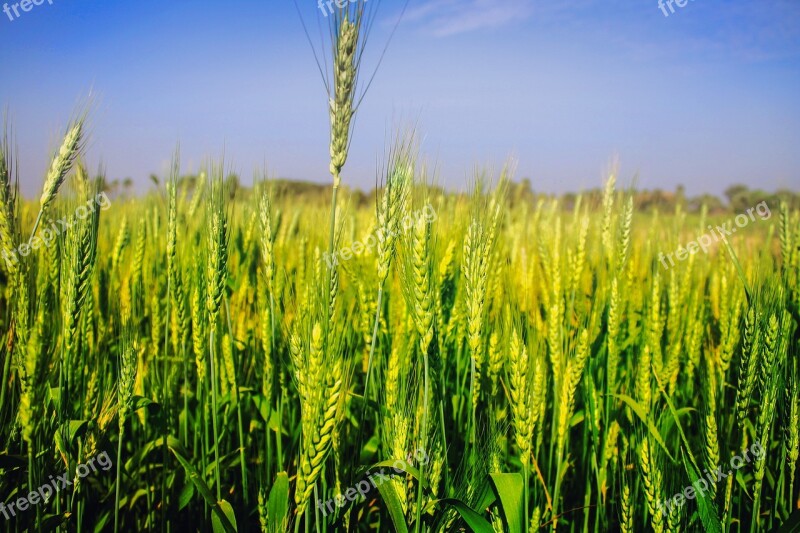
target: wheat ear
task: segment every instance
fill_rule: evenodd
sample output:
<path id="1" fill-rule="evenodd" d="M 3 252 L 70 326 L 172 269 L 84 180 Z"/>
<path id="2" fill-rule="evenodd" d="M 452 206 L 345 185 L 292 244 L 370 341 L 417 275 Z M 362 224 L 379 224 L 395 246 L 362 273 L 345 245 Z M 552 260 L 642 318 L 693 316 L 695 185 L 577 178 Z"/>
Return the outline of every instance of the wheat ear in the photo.
<path id="1" fill-rule="evenodd" d="M 651 451 L 648 437 L 645 437 L 641 443 L 640 456 L 640 464 L 642 472 L 642 476 L 647 504 L 650 515 L 651 525 L 655 533 L 662 533 L 664 530 L 664 519 L 663 510 L 660 506 L 662 491 L 662 485 L 663 479 L 662 474 L 656 463 Z"/>
<path id="2" fill-rule="evenodd" d="M 11 183 L 12 167 L 7 137 L 5 135 L 0 144 L 0 253 L 11 254 L 16 247 L 14 237 L 16 233 L 16 225 L 14 204 L 15 200 L 12 194 Z M 11 260 L 2 261 L 6 266 L 10 279 L 15 279 L 19 270 L 18 261 L 12 256 Z"/>
<path id="3" fill-rule="evenodd" d="M 318 322 L 313 328 L 308 359 L 303 366 L 304 374 L 301 378 L 299 368 L 296 372 L 296 376 L 304 381 L 301 413 L 303 433 L 302 451 L 298 467 L 295 499 L 297 517 L 305 512 L 331 446 L 334 427 L 338 419 L 343 389 L 343 371 L 341 358 L 334 361 L 325 361 L 321 326 Z M 323 375 L 325 363 L 331 365 L 327 370 L 327 376 Z"/>
<path id="4" fill-rule="evenodd" d="M 792 376 L 792 383 L 791 390 L 787 392 L 787 397 L 789 404 L 789 414 L 788 419 L 785 423 L 785 427 L 787 450 L 787 467 L 789 471 L 790 479 L 789 485 L 790 489 L 789 494 L 794 498 L 794 484 L 798 458 L 800 454 L 800 386 L 798 383 L 798 377 L 796 371 Z"/>
<path id="5" fill-rule="evenodd" d="M 28 244 L 33 240 L 40 221 L 53 201 L 59 189 L 80 153 L 82 148 L 83 133 L 85 114 L 68 128 L 59 150 L 54 156 L 47 174 L 40 200 L 40 207 Z"/>
<path id="6" fill-rule="evenodd" d="M 346 161 L 348 152 L 351 123 L 354 111 L 354 101 L 357 71 L 357 57 L 360 20 L 350 21 L 346 13 L 341 19 L 336 32 L 333 71 L 333 96 L 329 102 L 330 110 L 331 133 L 330 150 L 330 171 L 334 179 L 334 188 L 339 188 L 341 180 L 341 171 Z"/>

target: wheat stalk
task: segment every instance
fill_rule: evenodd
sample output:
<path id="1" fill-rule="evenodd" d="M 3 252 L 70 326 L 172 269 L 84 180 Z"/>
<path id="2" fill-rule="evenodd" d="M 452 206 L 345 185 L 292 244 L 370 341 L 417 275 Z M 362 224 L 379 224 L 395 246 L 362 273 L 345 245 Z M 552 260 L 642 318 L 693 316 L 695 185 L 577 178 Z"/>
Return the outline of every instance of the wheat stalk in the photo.
<path id="1" fill-rule="evenodd" d="M 206 281 L 205 302 L 208 315 L 210 375 L 212 396 L 212 420 L 214 441 L 219 444 L 219 433 L 217 421 L 217 392 L 218 380 L 216 375 L 217 365 L 215 358 L 215 346 L 214 335 L 216 331 L 218 316 L 224 292 L 227 275 L 228 245 L 228 226 L 226 214 L 224 208 L 223 193 L 222 170 L 220 166 L 219 174 L 212 184 L 208 204 L 209 231 L 207 235 L 206 246 L 207 251 L 206 264 Z M 217 499 L 221 499 L 221 483 L 219 459 L 219 445 L 214 445 L 214 452 L 216 489 Z"/>

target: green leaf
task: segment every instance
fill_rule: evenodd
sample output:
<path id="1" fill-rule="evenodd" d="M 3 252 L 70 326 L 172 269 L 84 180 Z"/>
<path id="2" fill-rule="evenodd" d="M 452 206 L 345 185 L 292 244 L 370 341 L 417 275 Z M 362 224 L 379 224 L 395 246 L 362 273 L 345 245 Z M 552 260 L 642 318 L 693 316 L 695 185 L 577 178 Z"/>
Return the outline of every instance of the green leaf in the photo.
<path id="1" fill-rule="evenodd" d="M 55 432 L 54 439 L 57 450 L 65 457 L 70 457 L 70 450 L 76 443 L 76 439 L 84 434 L 88 424 L 88 420 L 70 420 L 66 425 L 62 424 Z"/>
<path id="2" fill-rule="evenodd" d="M 268 527 L 270 532 L 277 533 L 282 533 L 288 529 L 288 525 L 289 505 L 288 501 L 290 488 L 288 474 L 285 472 L 279 472 L 269 495 L 268 506 Z"/>
<path id="3" fill-rule="evenodd" d="M 160 409 L 160 405 L 147 398 L 140 396 L 134 396 L 131 401 L 131 412 L 134 412 L 142 408 L 152 405 L 156 406 Z"/>
<path id="4" fill-rule="evenodd" d="M 699 515 L 706 532 L 713 533 L 722 533 L 723 530 L 714 501 L 709 497 L 705 491 L 698 491 L 695 485 L 695 491 L 697 502 Z M 693 487 L 700 478 L 694 467 L 687 459 L 687 454 L 682 454 L 683 462 Z M 704 485 L 706 483 L 704 478 Z"/>
<path id="5" fill-rule="evenodd" d="M 352 392 L 348 394 L 348 400 L 350 400 L 352 410 L 353 408 L 363 410 L 370 408 L 377 413 L 383 413 L 387 410 L 380 403 L 372 399 L 366 402 L 365 403 L 363 395 L 356 394 Z M 359 419 L 352 415 L 348 417 L 357 424 L 359 423 Z"/>
<path id="6" fill-rule="evenodd" d="M 233 513 L 232 509 L 228 503 L 224 500 L 216 501 L 214 495 L 200 475 L 187 458 L 187 454 L 178 440 L 169 435 L 167 443 L 170 450 L 183 467 L 189 479 L 211 507 L 214 512 L 213 519 L 219 522 L 214 522 L 214 531 L 225 531 L 228 533 L 236 533 L 235 520 L 234 516 L 232 522 L 228 515 L 228 512 Z M 218 526 L 223 529 L 217 529 Z M 227 508 L 223 507 L 223 503 Z"/>
<path id="7" fill-rule="evenodd" d="M 218 506 L 222 511 L 222 513 L 214 513 L 212 516 L 212 525 L 214 533 L 230 532 L 231 531 L 236 532 L 237 530 L 235 515 L 232 506 L 225 500 L 223 499 L 218 502 Z"/>
<path id="8" fill-rule="evenodd" d="M 680 423 L 678 412 L 676 410 L 660 381 L 658 375 L 654 374 L 656 380 L 660 390 L 665 399 L 665 400 L 672 415 L 682 441 L 685 451 L 695 470 L 699 472 L 701 470 L 691 451 L 691 449 L 687 438 Z"/>
<path id="9" fill-rule="evenodd" d="M 255 394 L 251 396 L 251 399 L 261 417 L 262 422 L 268 422 L 268 418 L 272 410 L 269 404 L 263 394 Z"/>
<path id="10" fill-rule="evenodd" d="M 523 496 L 523 481 L 522 476 L 518 473 L 494 473 L 489 475 L 493 482 L 501 504 L 501 508 L 506 519 L 508 529 L 509 533 L 522 533 L 524 521 L 523 517 L 524 513 Z"/>
<path id="11" fill-rule="evenodd" d="M 365 444 L 361 451 L 360 458 L 360 463 L 365 464 L 369 463 L 376 457 L 380 443 L 380 440 L 377 435 L 373 435 Z"/>
<path id="12" fill-rule="evenodd" d="M 180 462 L 186 473 L 188 478 L 194 485 L 209 505 L 215 505 L 216 501 L 212 492 L 195 468 L 191 464 L 186 457 L 184 451 L 176 441 L 172 442 L 171 437 L 167 437 L 171 440 L 168 442 L 170 451 L 175 455 L 176 459 Z"/>
<path id="13" fill-rule="evenodd" d="M 147 469 L 148 467 L 146 461 L 148 457 L 153 451 L 159 449 L 164 443 L 163 435 L 152 440 L 138 446 L 128 460 L 124 463 L 124 471 L 133 476 L 137 475 L 143 469 Z M 158 461 L 161 461 L 160 456 Z"/>
<path id="14" fill-rule="evenodd" d="M 401 501 L 396 491 L 395 484 L 390 482 L 378 484 L 377 487 L 384 501 L 397 533 L 407 533 L 408 529 L 406 524 Z"/>
<path id="15" fill-rule="evenodd" d="M 413 466 L 408 462 L 404 460 L 394 460 L 390 459 L 379 462 L 364 471 L 375 470 L 381 467 L 391 468 L 391 471 L 386 471 L 390 475 L 399 475 L 403 473 L 407 474 L 419 482 L 421 476 L 419 470 Z M 428 488 L 427 479 L 423 484 L 423 488 Z"/>
<path id="16" fill-rule="evenodd" d="M 489 522 L 477 512 L 458 499 L 448 498 L 439 501 L 455 508 L 470 528 L 476 533 L 494 533 L 494 530 Z"/>
<path id="17" fill-rule="evenodd" d="M 494 490 L 491 488 L 489 483 L 484 483 L 479 490 L 479 492 L 481 495 L 477 500 L 476 508 L 481 512 L 486 510 L 497 500 L 497 496 Z"/>
<path id="18" fill-rule="evenodd" d="M 647 425 L 649 431 L 653 436 L 673 463 L 676 462 L 675 458 L 670 454 L 662 437 L 658 430 L 647 415 L 643 407 L 631 397 L 623 394 L 610 394 L 611 396 L 619 399 L 629 406 L 634 413 Z"/>
<path id="19" fill-rule="evenodd" d="M 737 470 L 733 475 L 736 482 L 741 489 L 743 494 L 745 494 L 748 498 L 752 497 L 750 493 L 750 488 L 744 475 L 741 470 Z"/>
<path id="20" fill-rule="evenodd" d="M 269 404 L 263 395 L 259 394 L 252 394 L 250 397 L 258 412 L 262 421 L 266 423 L 269 429 L 277 433 L 279 428 L 278 409 L 270 408 Z M 282 434 L 287 435 L 286 431 L 282 427 L 281 430 Z"/>
<path id="21" fill-rule="evenodd" d="M 113 512 L 103 512 L 94 527 L 94 533 L 101 533 L 107 531 L 107 527 L 113 520 Z"/>
<path id="22" fill-rule="evenodd" d="M 137 489 L 134 493 L 130 498 L 130 502 L 128 504 L 128 499 L 127 495 L 120 500 L 121 504 L 121 507 L 125 507 L 126 504 L 132 509 L 136 504 L 139 499 L 147 497 L 149 493 L 144 489 Z M 122 503 L 125 502 L 125 504 Z"/>
<path id="23" fill-rule="evenodd" d="M 185 483 L 179 495 L 178 501 L 179 503 L 178 509 L 183 510 L 191 501 L 194 496 L 195 492 L 194 485 L 191 483 Z"/>
<path id="24" fill-rule="evenodd" d="M 46 403 L 56 405 L 60 405 L 61 387 L 49 387 L 46 389 L 47 393 L 45 396 Z"/>
<path id="25" fill-rule="evenodd" d="M 571 419 L 570 418 L 569 427 L 572 428 L 583 422 L 585 419 L 585 412 L 582 410 L 575 412 Z"/>
<path id="26" fill-rule="evenodd" d="M 694 485 L 700 478 L 698 473 L 700 469 L 692 453 L 686 436 L 680 423 L 679 415 L 672 402 L 663 387 L 657 375 L 656 379 L 661 392 L 664 397 L 679 432 L 683 445 L 683 449 L 682 460 L 692 485 Z M 704 527 L 707 532 L 716 533 L 722 533 L 723 529 L 713 500 L 709 498 L 701 491 L 697 496 L 698 512 Z M 707 483 L 704 478 L 704 485 Z"/>

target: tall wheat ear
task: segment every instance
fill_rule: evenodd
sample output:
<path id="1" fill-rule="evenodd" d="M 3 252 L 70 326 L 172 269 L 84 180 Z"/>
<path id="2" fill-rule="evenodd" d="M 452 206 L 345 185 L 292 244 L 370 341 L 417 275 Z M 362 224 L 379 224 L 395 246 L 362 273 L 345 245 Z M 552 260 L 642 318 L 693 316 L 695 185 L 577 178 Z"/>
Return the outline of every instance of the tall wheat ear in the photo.
<path id="1" fill-rule="evenodd" d="M 28 244 L 33 240 L 41 220 L 54 200 L 59 189 L 65 180 L 73 165 L 82 153 L 84 146 L 84 129 L 88 111 L 85 111 L 73 121 L 67 129 L 59 149 L 53 156 L 45 181 L 40 199 L 40 208 Z"/>
<path id="2" fill-rule="evenodd" d="M 70 125 L 66 132 L 61 145 L 59 149 L 53 157 L 52 161 L 47 174 L 40 200 L 40 210 L 45 211 L 53 201 L 59 189 L 80 153 L 82 146 L 84 121 L 83 116 L 74 123 Z"/>
<path id="3" fill-rule="evenodd" d="M 12 254 L 16 246 L 16 221 L 15 210 L 16 200 L 12 190 L 11 183 L 13 171 L 13 165 L 7 131 L 5 131 L 3 137 L 0 141 L 0 254 Z M 5 265 L 10 278 L 14 280 L 19 270 L 18 261 L 12 260 L 1 260 L 0 264 Z"/>
<path id="4" fill-rule="evenodd" d="M 351 123 L 354 110 L 354 101 L 358 60 L 357 56 L 359 32 L 359 20 L 353 21 L 349 20 L 349 15 L 346 11 L 340 19 L 335 33 L 333 71 L 333 95 L 330 101 L 330 117 L 331 129 L 330 152 L 330 171 L 334 179 L 334 188 L 339 188 L 341 181 L 341 171 L 346 161 L 349 145 Z"/>

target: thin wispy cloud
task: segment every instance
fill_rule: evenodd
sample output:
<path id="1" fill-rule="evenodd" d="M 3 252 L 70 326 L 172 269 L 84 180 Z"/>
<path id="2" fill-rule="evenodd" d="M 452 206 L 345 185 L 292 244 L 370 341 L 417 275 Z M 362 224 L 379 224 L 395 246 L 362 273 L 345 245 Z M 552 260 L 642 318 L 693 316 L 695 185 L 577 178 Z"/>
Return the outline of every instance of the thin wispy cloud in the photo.
<path id="1" fill-rule="evenodd" d="M 678 11 L 667 18 L 653 9 L 639 10 L 619 6 L 613 10 L 616 19 L 597 25 L 595 39 L 601 39 L 625 49 L 631 57 L 644 61 L 664 61 L 696 64 L 697 61 L 739 61 L 743 64 L 796 59 L 800 56 L 800 4 L 793 0 L 763 0 L 758 3 L 730 3 L 723 8 L 712 3 L 696 2 L 688 5 L 686 11 Z M 659 16 L 652 16 L 655 11 Z"/>
<path id="2" fill-rule="evenodd" d="M 478 30 L 499 28 L 511 23 L 527 19 L 533 12 L 533 0 L 527 0 L 446 0 L 430 0 L 410 10 L 405 17 L 407 21 L 418 22 L 422 24 L 423 30 L 439 37 L 451 36 Z"/>

